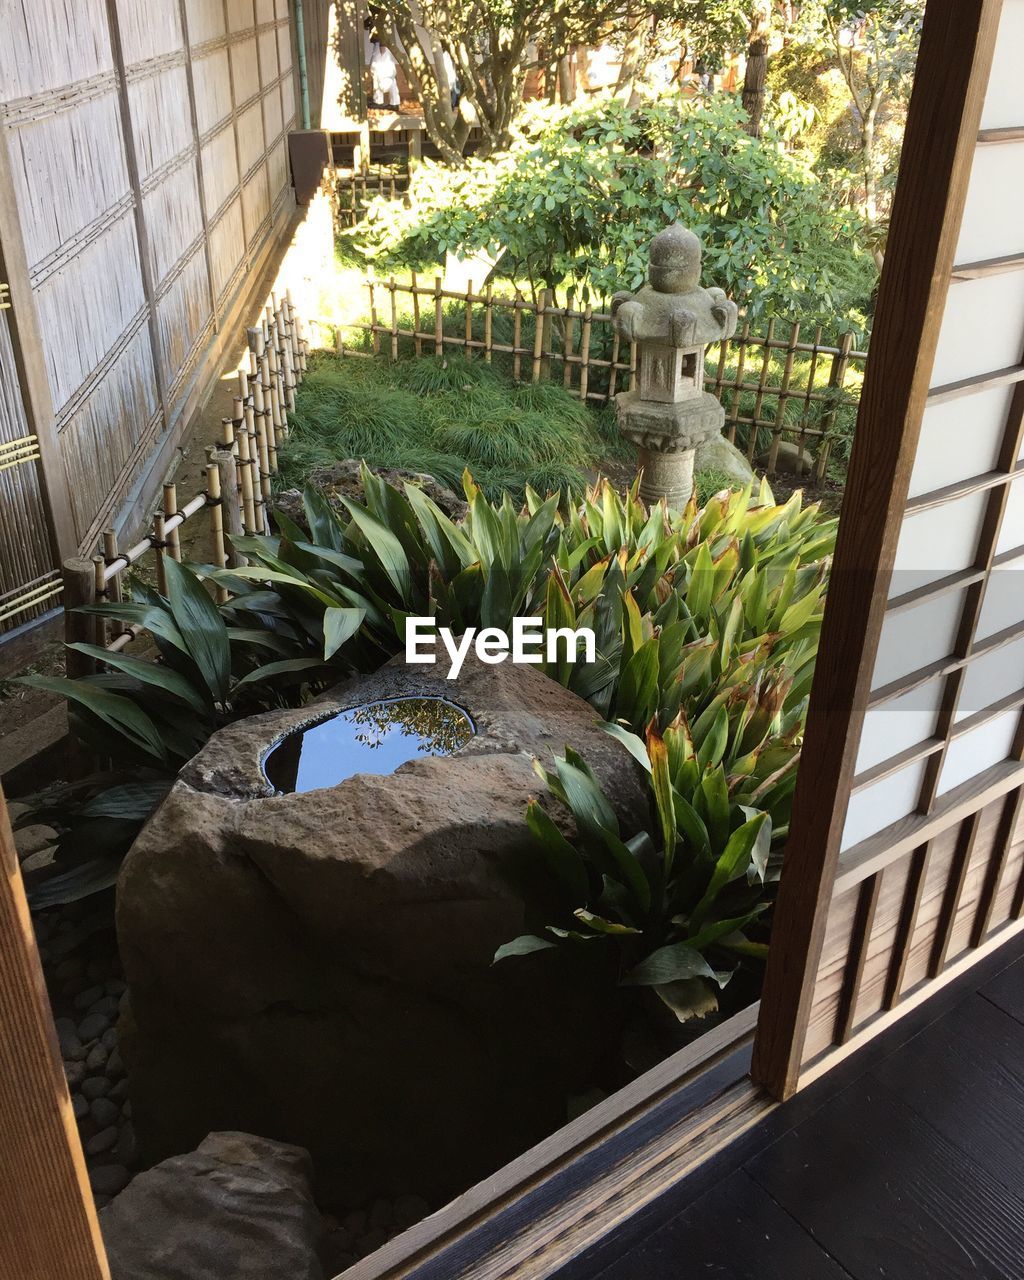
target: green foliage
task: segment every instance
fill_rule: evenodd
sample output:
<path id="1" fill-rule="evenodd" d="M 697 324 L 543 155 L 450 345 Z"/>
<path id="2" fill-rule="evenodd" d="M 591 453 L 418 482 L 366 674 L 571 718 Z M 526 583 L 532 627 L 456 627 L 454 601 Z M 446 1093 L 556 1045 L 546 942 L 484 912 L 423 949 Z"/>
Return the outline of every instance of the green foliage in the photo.
<path id="1" fill-rule="evenodd" d="M 599 95 L 579 104 L 557 107 L 530 103 L 523 111 L 509 149 L 453 171 L 424 163 L 413 177 L 406 205 L 378 199 L 352 234 L 361 252 L 390 270 L 404 265 L 431 270 L 447 251 L 503 253 L 498 270 L 512 279 L 527 279 L 533 288 L 575 286 L 580 297 L 606 297 L 619 288 L 637 288 L 644 280 L 649 240 L 669 222 L 678 221 L 694 230 L 705 243 L 705 280 L 721 285 L 747 306 L 750 315 L 795 315 L 833 325 L 842 317 L 861 323 L 869 307 L 874 278 L 871 260 L 859 246 L 860 222 L 854 213 L 834 207 L 806 161 L 787 151 L 782 139 L 768 128 L 760 140 L 749 137 L 739 100 L 723 95 L 697 101 L 670 94 L 631 110 L 611 95 Z"/>
<path id="2" fill-rule="evenodd" d="M 608 455 L 610 444 L 594 414 L 564 388 L 550 383 L 515 387 L 483 362 L 450 357 L 443 362 L 429 357 L 388 363 L 321 355 L 299 391 L 289 437 L 280 453 L 282 485 L 302 487 L 312 469 L 345 458 L 362 458 L 372 466 L 429 473 L 456 491 L 467 467 L 488 496 L 498 501 L 505 490 L 521 501 L 526 484 L 540 491 L 584 489 L 583 470 Z"/>
<path id="3" fill-rule="evenodd" d="M 564 915 L 540 934 L 519 937 L 497 950 L 495 961 L 554 947 L 587 943 L 614 949 L 621 985 L 651 988 L 682 1022 L 715 1010 L 719 992 L 743 963 L 760 962 L 766 952 L 764 919 L 778 875 L 799 753 L 800 712 L 784 718 L 770 699 L 765 707 L 757 693 L 747 722 L 721 730 L 722 719 L 695 733 L 683 717 L 661 734 L 651 725 L 645 738 L 608 726 L 646 770 L 650 818 L 640 829 L 625 833 L 587 762 L 569 748 L 552 770 L 535 766 L 549 793 L 571 814 L 575 832 L 567 838 L 540 801 L 531 802 L 526 819 L 563 905 Z"/>

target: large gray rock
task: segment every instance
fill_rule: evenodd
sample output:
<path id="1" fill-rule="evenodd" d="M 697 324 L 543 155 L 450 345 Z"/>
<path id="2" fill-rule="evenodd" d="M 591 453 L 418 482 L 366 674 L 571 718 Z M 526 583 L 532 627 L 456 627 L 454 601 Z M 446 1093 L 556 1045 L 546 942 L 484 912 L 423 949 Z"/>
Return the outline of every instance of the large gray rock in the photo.
<path id="1" fill-rule="evenodd" d="M 582 947 L 566 959 L 546 953 L 491 967 L 496 947 L 549 921 L 551 880 L 542 872 L 523 817 L 528 800 L 544 790 L 530 767 L 534 754 L 549 760 L 569 742 L 585 756 L 628 822 L 647 811 L 633 759 L 599 727 L 593 708 L 532 668 L 467 661 L 457 682 L 446 681 L 437 667 L 405 667 L 400 660 L 332 692 L 319 706 L 254 717 L 220 731 L 187 767 L 128 855 L 118 887 L 118 929 L 132 1006 L 122 1021 L 123 1052 L 130 1072 L 134 1123 L 148 1159 L 189 1148 L 211 1128 L 244 1128 L 306 1146 L 334 1195 L 362 1201 L 374 1194 L 445 1196 L 492 1170 L 564 1121 L 566 1095 L 588 1085 L 618 1033 L 614 977 L 599 970 L 582 983 L 569 966 L 594 966 L 605 949 Z M 454 756 L 418 758 L 389 776 L 360 775 L 324 790 L 274 797 L 259 765 L 269 743 L 331 706 L 342 708 L 386 698 L 444 695 L 468 710 L 478 732 Z"/>
<path id="2" fill-rule="evenodd" d="M 325 1280 L 318 1253 L 323 1222 L 311 1195 L 312 1166 L 307 1153 L 299 1148 L 236 1132 L 217 1132 L 203 1140 L 196 1151 L 167 1160 L 140 1175 L 101 1212 L 100 1220 L 113 1280 L 290 1280 Z"/>
<path id="3" fill-rule="evenodd" d="M 745 455 L 733 444 L 722 436 L 718 436 L 706 440 L 697 446 L 695 460 L 695 468 L 697 472 L 712 471 L 725 475 L 738 487 L 743 487 L 753 479 L 753 471 Z"/>

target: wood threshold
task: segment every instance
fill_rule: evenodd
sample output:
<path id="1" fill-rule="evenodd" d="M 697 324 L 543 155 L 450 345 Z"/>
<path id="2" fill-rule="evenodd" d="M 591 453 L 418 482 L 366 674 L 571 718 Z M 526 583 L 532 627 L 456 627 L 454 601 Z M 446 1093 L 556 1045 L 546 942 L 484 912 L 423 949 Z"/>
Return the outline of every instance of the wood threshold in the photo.
<path id="1" fill-rule="evenodd" d="M 841 853 L 840 869 L 835 881 L 834 896 L 838 897 L 854 887 L 867 877 L 883 869 L 1007 792 L 1024 783 L 1024 764 L 1008 760 L 993 766 L 983 774 L 969 780 L 944 795 L 930 814 L 910 814 Z"/>
<path id="2" fill-rule="evenodd" d="M 547 1276 L 590 1248 L 634 1212 L 672 1186 L 762 1118 L 776 1105 L 748 1079 L 748 1066 L 759 1006 L 753 1005 L 661 1063 L 438 1211 L 345 1271 L 336 1280 L 459 1280 L 492 1280 Z"/>

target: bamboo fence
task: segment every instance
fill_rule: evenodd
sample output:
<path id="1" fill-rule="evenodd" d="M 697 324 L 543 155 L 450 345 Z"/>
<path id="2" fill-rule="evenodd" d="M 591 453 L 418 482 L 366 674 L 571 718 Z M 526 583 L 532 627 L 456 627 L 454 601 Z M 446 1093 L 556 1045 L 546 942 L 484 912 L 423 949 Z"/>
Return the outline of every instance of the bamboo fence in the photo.
<path id="1" fill-rule="evenodd" d="M 246 558 L 231 546 L 231 536 L 270 533 L 271 476 L 277 472 L 277 447 L 288 435 L 287 412 L 294 408 L 296 389 L 306 373 L 309 347 L 289 292 L 280 301 L 273 295 L 258 325 L 247 329 L 247 355 L 238 371 L 238 395 L 234 397 L 232 416 L 223 420 L 221 440 L 207 450 L 206 488 L 180 506 L 175 483 L 164 483 L 161 508 L 154 514 L 150 531 L 130 548 L 120 549 L 114 529 L 104 530 L 100 546 L 92 557 L 65 560 L 62 573 L 66 641 L 85 641 L 116 653 L 137 638 L 142 627 L 76 611 L 83 606 L 103 601 L 118 602 L 127 597 L 125 573 L 145 559 L 153 569 L 157 590 L 166 594 L 166 556 L 181 563 L 180 528 L 205 511 L 209 523 L 214 567 L 221 568 L 244 566 Z M 94 672 L 96 661 L 70 648 L 67 653 L 67 675 L 78 676 Z M 228 592 L 221 585 L 215 589 L 218 603 L 227 600 Z"/>
<path id="2" fill-rule="evenodd" d="M 588 403 L 607 405 L 618 392 L 635 388 L 636 344 L 621 343 L 609 310 L 575 306 L 571 292 L 566 307 L 554 306 L 546 289 L 532 301 L 517 290 L 513 298 L 496 295 L 490 283 L 479 293 L 470 281 L 464 291 L 446 289 L 441 275 L 424 285 L 413 272 L 409 283 L 367 274 L 368 319 L 340 325 L 321 320 L 313 324 L 318 343 L 348 357 L 385 356 L 393 361 L 407 355 L 445 357 L 446 352 L 459 351 L 468 359 L 505 360 L 515 383 L 559 379 L 566 390 Z M 859 398 L 853 375 L 862 371 L 868 354 L 856 348 L 853 334 L 841 335 L 838 346 L 823 344 L 821 325 L 806 335 L 800 322 L 784 323 L 771 319 L 764 333 L 753 333 L 746 319 L 735 337 L 713 346 L 707 355 L 705 385 L 726 408 L 725 435 L 768 475 L 776 474 L 784 441 L 796 449 L 788 468 L 822 484 L 837 433 L 844 419 L 852 424 Z M 345 334 L 353 329 L 361 335 L 361 346 L 345 342 Z M 506 341 L 496 334 L 496 318 L 505 318 Z M 402 313 L 398 299 L 410 300 Z"/>

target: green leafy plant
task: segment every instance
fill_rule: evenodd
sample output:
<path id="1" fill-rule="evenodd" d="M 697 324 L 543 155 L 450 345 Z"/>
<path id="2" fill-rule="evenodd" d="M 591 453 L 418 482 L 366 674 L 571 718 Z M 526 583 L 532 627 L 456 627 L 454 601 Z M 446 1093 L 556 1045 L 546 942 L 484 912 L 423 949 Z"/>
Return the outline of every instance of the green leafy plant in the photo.
<path id="1" fill-rule="evenodd" d="M 779 868 L 799 750 L 800 711 L 784 715 L 771 693 L 754 690 L 743 694 L 747 712 L 735 711 L 693 731 L 682 714 L 662 735 L 652 723 L 644 740 L 616 726 L 608 726 L 646 770 L 651 811 L 648 825 L 625 833 L 587 762 L 569 748 L 552 770 L 535 765 L 549 792 L 571 816 L 575 830 L 569 838 L 540 801 L 532 802 L 526 816 L 537 847 L 561 893 L 566 915 L 539 934 L 523 935 L 497 950 L 495 961 L 564 946 L 594 944 L 614 949 L 621 985 L 651 988 L 682 1022 L 717 1009 L 719 994 L 742 963 L 758 962 L 766 955 L 764 916 Z"/>

